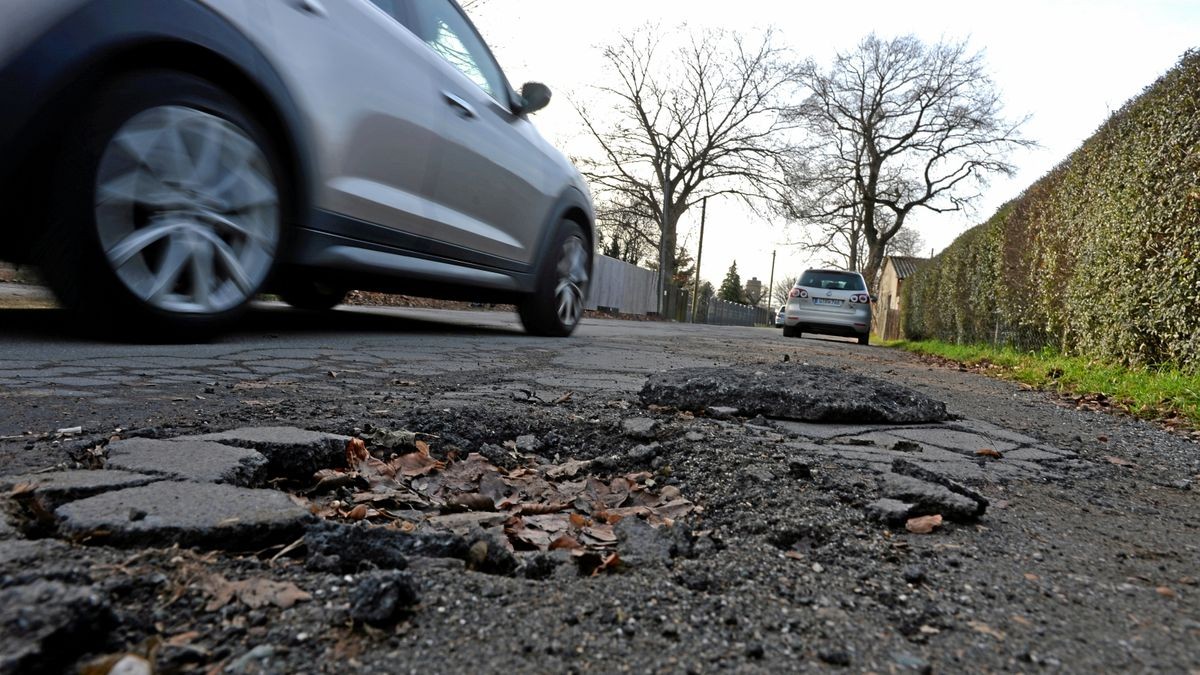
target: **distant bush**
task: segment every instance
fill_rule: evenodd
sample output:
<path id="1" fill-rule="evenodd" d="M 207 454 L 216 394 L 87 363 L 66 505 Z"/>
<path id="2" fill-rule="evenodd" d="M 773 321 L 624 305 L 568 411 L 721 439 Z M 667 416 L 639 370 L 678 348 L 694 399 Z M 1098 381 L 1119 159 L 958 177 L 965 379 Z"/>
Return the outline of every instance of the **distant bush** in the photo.
<path id="1" fill-rule="evenodd" d="M 1021 346 L 1052 346 L 1066 353 L 1137 365 L 1167 365 L 1200 370 L 1200 51 L 1190 51 L 1175 68 L 1116 113 L 1069 158 L 982 224 L 966 233 L 904 284 L 904 326 L 908 339 L 938 339 L 962 343 L 994 341 L 997 336 Z"/>

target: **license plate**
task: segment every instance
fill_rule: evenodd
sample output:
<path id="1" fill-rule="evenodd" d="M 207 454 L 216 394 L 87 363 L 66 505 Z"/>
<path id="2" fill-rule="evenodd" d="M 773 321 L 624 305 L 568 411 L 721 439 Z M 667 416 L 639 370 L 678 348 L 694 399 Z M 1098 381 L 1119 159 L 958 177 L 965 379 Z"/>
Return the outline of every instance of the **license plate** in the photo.
<path id="1" fill-rule="evenodd" d="M 841 306 L 843 301 L 839 300 L 818 298 L 814 298 L 814 304 L 818 305 L 837 306 Z"/>

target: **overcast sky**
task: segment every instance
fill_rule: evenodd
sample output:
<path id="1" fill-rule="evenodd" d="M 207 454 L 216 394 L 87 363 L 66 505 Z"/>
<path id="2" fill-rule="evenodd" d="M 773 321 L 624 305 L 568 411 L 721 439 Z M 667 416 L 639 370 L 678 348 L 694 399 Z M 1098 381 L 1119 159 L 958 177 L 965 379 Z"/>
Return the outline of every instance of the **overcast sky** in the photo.
<path id="1" fill-rule="evenodd" d="M 984 220 L 1078 147 L 1109 115 L 1174 65 L 1188 48 L 1200 47 L 1200 0 L 1018 0 L 1002 4 L 955 1 L 910 2 L 865 0 L 812 3 L 795 0 L 604 0 L 488 0 L 472 14 L 515 86 L 530 79 L 547 83 L 557 95 L 552 106 L 534 117 L 544 136 L 569 153 L 583 147 L 579 120 L 569 100 L 588 100 L 590 83 L 603 76 L 599 48 L 624 32 L 651 21 L 666 30 L 724 28 L 747 32 L 773 27 L 797 58 L 811 57 L 827 65 L 836 50 L 848 50 L 872 30 L 883 38 L 912 33 L 927 42 L 967 39 L 974 50 L 982 50 L 1010 117 L 1033 116 L 1025 132 L 1043 148 L 1012 156 L 1020 172 L 1011 180 L 994 180 L 975 214 L 922 215 L 913 222 L 930 248 L 941 250 L 966 229 Z M 767 283 L 773 250 L 779 250 L 776 279 L 797 274 L 813 260 L 787 243 L 799 237 L 783 223 L 766 222 L 733 203 L 709 204 L 702 277 L 718 285 L 732 261 L 736 259 L 744 282 L 754 275 Z M 694 253 L 698 238 L 699 208 L 681 224 L 680 238 Z"/>

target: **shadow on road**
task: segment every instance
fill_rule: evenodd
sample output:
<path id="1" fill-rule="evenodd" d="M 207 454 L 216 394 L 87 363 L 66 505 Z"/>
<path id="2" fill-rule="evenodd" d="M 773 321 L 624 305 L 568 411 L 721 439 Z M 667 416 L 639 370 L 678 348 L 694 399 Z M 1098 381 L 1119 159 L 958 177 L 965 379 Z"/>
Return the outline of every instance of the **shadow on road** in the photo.
<path id="1" fill-rule="evenodd" d="M 345 308 L 330 312 L 309 312 L 282 307 L 256 306 L 221 334 L 206 342 L 215 342 L 308 334 L 336 334 L 473 335 L 513 336 L 523 334 L 520 328 L 477 323 L 470 313 L 447 313 L 443 321 L 434 315 L 416 316 L 401 310 L 365 310 L 357 308 Z M 183 344 L 196 341 L 194 336 L 183 335 L 171 337 L 130 335 L 128 330 L 121 331 L 115 326 L 79 326 L 66 311 L 54 309 L 0 309 L 0 342 L 16 339 L 42 339 L 58 341 L 88 342 L 105 341 L 118 343 Z"/>

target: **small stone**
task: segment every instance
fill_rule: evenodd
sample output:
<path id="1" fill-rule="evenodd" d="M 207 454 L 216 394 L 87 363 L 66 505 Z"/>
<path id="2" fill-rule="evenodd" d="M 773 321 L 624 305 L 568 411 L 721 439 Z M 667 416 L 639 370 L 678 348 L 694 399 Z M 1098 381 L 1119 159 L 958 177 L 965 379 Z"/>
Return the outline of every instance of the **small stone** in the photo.
<path id="1" fill-rule="evenodd" d="M 818 654 L 819 659 L 827 664 L 840 667 L 850 667 L 852 660 L 850 654 L 843 650 L 821 650 Z"/>
<path id="2" fill-rule="evenodd" d="M 408 614 L 419 602 L 419 597 L 410 575 L 405 572 L 387 571 L 363 575 L 351 593 L 350 617 L 356 621 L 376 625 L 386 625 L 394 623 Z"/>
<path id="3" fill-rule="evenodd" d="M 813 572 L 819 574 L 824 572 L 825 568 L 819 563 L 814 563 L 811 568 Z"/>
<path id="4" fill-rule="evenodd" d="M 749 659 L 760 660 L 765 657 L 765 647 L 760 643 L 753 643 L 747 647 L 746 654 Z"/>
<path id="5" fill-rule="evenodd" d="M 886 498 L 875 501 L 865 507 L 866 515 L 870 518 L 890 526 L 901 526 L 906 522 L 912 513 L 913 505 L 895 499 Z"/>
<path id="6" fill-rule="evenodd" d="M 530 454 L 536 453 L 540 449 L 542 445 L 541 441 L 535 435 L 521 435 L 515 440 L 517 450 L 523 453 Z"/>
<path id="7" fill-rule="evenodd" d="M 893 654 L 893 659 L 899 668 L 906 671 L 910 671 L 926 675 L 932 672 L 932 667 L 928 662 L 921 658 L 908 652 L 897 652 Z"/>
<path id="8" fill-rule="evenodd" d="M 771 485 L 775 480 L 774 474 L 766 468 L 759 466 L 752 466 L 742 470 L 742 475 L 743 479 L 764 485 Z"/>
<path id="9" fill-rule="evenodd" d="M 732 419 L 740 413 L 739 408 L 726 406 L 710 406 L 706 409 L 707 415 L 715 419 L 724 420 Z"/>
<path id="10" fill-rule="evenodd" d="M 652 440 L 656 435 L 660 425 L 657 420 L 650 418 L 629 418 L 623 420 L 621 424 L 623 433 L 627 436 L 642 440 Z"/>
<path id="11" fill-rule="evenodd" d="M 696 431 L 690 431 L 685 434 L 684 439 L 689 442 L 699 442 L 705 440 L 705 436 L 703 433 Z"/>
<path id="12" fill-rule="evenodd" d="M 653 443 L 649 445 L 639 445 L 634 447 L 628 454 L 628 458 L 630 462 L 636 465 L 640 465 L 647 464 L 656 457 L 662 447 L 657 443 Z"/>
<path id="13" fill-rule="evenodd" d="M 922 583 L 926 580 L 927 576 L 926 570 L 922 567 L 917 565 L 911 565 L 905 567 L 902 571 L 902 576 L 905 582 L 914 585 L 918 585 Z"/>
<path id="14" fill-rule="evenodd" d="M 405 554 L 415 548 L 411 545 L 417 543 L 415 536 L 398 530 L 361 525 L 342 525 L 321 521 L 309 527 L 304 537 L 304 542 L 308 557 L 305 565 L 309 570 L 344 574 L 357 572 L 364 566 L 382 569 L 403 570 L 409 565 Z"/>
<path id="15" fill-rule="evenodd" d="M 794 479 L 808 480 L 813 477 L 812 471 L 810 465 L 805 461 L 793 459 L 789 461 L 789 473 Z"/>
<path id="16" fill-rule="evenodd" d="M 618 549 L 623 562 L 632 567 L 655 567 L 669 565 L 672 558 L 673 542 L 664 532 L 662 528 L 656 529 L 637 517 L 623 518 L 613 529 L 619 540 Z"/>

